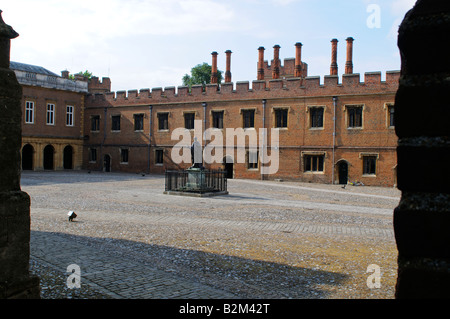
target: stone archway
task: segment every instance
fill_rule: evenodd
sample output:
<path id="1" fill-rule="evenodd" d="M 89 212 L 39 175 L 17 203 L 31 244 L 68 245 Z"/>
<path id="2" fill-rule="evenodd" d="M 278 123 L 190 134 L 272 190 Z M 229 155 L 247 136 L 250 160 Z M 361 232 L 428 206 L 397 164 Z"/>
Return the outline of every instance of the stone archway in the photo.
<path id="1" fill-rule="evenodd" d="M 31 144 L 27 144 L 23 146 L 22 151 L 22 170 L 33 170 L 34 168 L 34 149 L 32 145 Z"/>
<path id="2" fill-rule="evenodd" d="M 48 145 L 44 148 L 43 153 L 43 164 L 44 170 L 54 170 L 54 156 L 55 150 L 53 146 L 52 145 Z"/>

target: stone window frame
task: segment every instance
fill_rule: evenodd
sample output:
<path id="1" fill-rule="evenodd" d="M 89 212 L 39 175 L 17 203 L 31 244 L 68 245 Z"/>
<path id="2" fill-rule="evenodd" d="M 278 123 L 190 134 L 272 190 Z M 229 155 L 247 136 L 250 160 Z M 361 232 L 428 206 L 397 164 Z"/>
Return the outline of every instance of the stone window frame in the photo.
<path id="1" fill-rule="evenodd" d="M 395 129 L 395 120 L 393 117 L 392 119 L 394 121 L 394 125 L 391 125 L 392 121 L 391 123 L 391 109 L 393 110 L 392 115 L 393 116 L 394 116 L 395 112 L 395 103 L 393 102 L 386 102 L 385 104 L 384 102 L 384 107 L 386 114 L 386 128 L 391 129 Z"/>
<path id="2" fill-rule="evenodd" d="M 364 114 L 365 108 L 365 104 L 361 103 L 362 104 L 345 104 L 344 106 L 345 118 L 346 126 L 348 130 L 360 130 L 364 129 L 364 119 L 365 115 Z M 359 126 L 350 126 L 350 121 L 349 117 L 350 115 L 348 111 L 351 108 L 361 108 L 361 125 Z"/>
<path id="3" fill-rule="evenodd" d="M 307 119 L 308 123 L 308 129 L 311 130 L 324 130 L 325 122 L 326 106 L 324 105 L 308 105 L 306 108 Z M 313 113 L 310 111 L 313 109 L 321 109 L 323 110 L 322 117 L 322 126 L 312 126 L 312 119 Z"/>
<path id="4" fill-rule="evenodd" d="M 100 115 L 94 114 L 96 115 L 91 115 L 90 118 L 90 132 L 100 132 L 100 127 L 101 115 Z M 93 126 L 93 120 L 96 118 L 98 118 L 98 122 L 96 126 L 98 126 L 98 129 L 96 130 L 92 130 Z"/>
<path id="5" fill-rule="evenodd" d="M 301 153 L 301 157 L 302 163 L 301 167 L 303 174 L 320 174 L 322 175 L 326 173 L 326 167 L 325 163 L 327 156 L 327 152 L 325 151 L 302 151 Z M 306 157 L 320 157 L 318 156 L 323 156 L 322 170 L 306 170 L 307 161 Z M 318 167 L 320 166 L 318 162 Z M 311 167 L 313 166 L 312 164 Z"/>
<path id="6" fill-rule="evenodd" d="M 25 104 L 25 110 L 24 114 L 25 118 L 25 124 L 35 124 L 35 117 L 36 101 L 33 99 L 26 99 Z M 31 121 L 27 121 L 28 115 L 30 111 L 31 113 Z M 31 109 L 28 108 L 28 104 L 32 104 L 32 105 Z"/>
<path id="7" fill-rule="evenodd" d="M 134 113 L 133 116 L 133 124 L 134 132 L 144 132 L 145 122 L 145 114 L 143 113 Z M 137 124 L 136 120 L 138 116 L 142 119 L 142 128 L 140 129 L 136 129 L 136 124 Z"/>
<path id="8" fill-rule="evenodd" d="M 255 116 L 257 113 L 257 108 L 241 108 L 240 110 L 239 108 L 239 113 L 241 116 L 241 126 L 244 130 L 249 129 L 255 129 Z M 246 127 L 245 124 L 245 120 L 244 113 L 246 113 L 247 112 L 253 112 L 253 126 L 250 126 Z"/>
<path id="9" fill-rule="evenodd" d="M 120 114 L 111 114 L 110 119 L 111 117 L 111 132 L 121 132 L 121 121 L 122 115 Z M 114 119 L 117 118 L 118 118 L 118 129 L 114 129 Z"/>
<path id="10" fill-rule="evenodd" d="M 289 106 L 280 105 L 278 106 L 273 106 L 271 109 L 273 123 L 272 127 L 279 130 L 288 130 L 289 124 L 289 119 L 291 111 L 291 107 Z M 286 116 L 286 126 L 277 126 L 277 111 L 281 111 L 279 110 L 285 110 L 287 111 Z"/>
<path id="11" fill-rule="evenodd" d="M 376 177 L 378 172 L 378 167 L 379 153 L 364 152 L 360 152 L 362 153 L 359 153 L 359 157 L 362 161 L 362 176 L 367 177 Z M 374 163 L 374 172 L 372 173 L 366 173 L 366 160 L 369 158 L 374 158 L 375 162 Z"/>
<path id="12" fill-rule="evenodd" d="M 169 130 L 169 118 L 171 117 L 171 113 L 167 111 L 163 111 L 165 112 L 158 112 L 156 113 L 157 127 L 157 131 L 160 132 L 168 132 Z M 167 115 L 167 120 L 166 125 L 167 123 L 167 128 L 160 129 L 160 115 Z M 184 119 L 184 115 L 183 113 L 183 117 Z"/>

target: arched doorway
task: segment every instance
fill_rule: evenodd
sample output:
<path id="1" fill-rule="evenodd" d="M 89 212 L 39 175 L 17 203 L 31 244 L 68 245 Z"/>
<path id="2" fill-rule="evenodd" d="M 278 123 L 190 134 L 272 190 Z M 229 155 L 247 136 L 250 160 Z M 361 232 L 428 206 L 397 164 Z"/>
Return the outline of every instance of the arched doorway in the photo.
<path id="1" fill-rule="evenodd" d="M 343 160 L 338 163 L 338 172 L 339 184 L 347 184 L 348 182 L 348 164 L 347 162 Z"/>
<path id="2" fill-rule="evenodd" d="M 226 172 L 226 178 L 228 179 L 232 179 L 233 177 L 234 165 L 233 160 L 231 156 L 227 156 L 223 158 L 223 167 Z"/>
<path id="3" fill-rule="evenodd" d="M 53 170 L 54 168 L 54 150 L 53 146 L 49 145 L 47 145 L 44 149 L 44 154 L 43 165 L 45 170 Z"/>
<path id="4" fill-rule="evenodd" d="M 73 169 L 73 150 L 72 146 L 69 145 L 65 147 L 63 153 L 63 165 L 64 169 Z"/>
<path id="5" fill-rule="evenodd" d="M 110 155 L 106 154 L 104 157 L 103 168 L 104 172 L 111 172 L 111 159 Z"/>
<path id="6" fill-rule="evenodd" d="M 26 144 L 22 149 L 22 170 L 33 170 L 33 163 L 34 149 L 32 145 L 28 144 Z"/>

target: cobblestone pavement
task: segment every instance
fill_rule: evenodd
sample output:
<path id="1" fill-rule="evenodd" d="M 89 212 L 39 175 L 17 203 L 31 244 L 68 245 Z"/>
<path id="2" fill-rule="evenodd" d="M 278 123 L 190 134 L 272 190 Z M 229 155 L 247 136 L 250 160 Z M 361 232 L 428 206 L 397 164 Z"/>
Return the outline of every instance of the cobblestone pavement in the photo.
<path id="1" fill-rule="evenodd" d="M 400 199 L 400 192 L 394 188 L 329 185 L 249 180 L 228 180 L 229 195 L 204 198 L 168 195 L 164 194 L 164 176 L 134 174 L 71 172 L 23 172 L 21 186 L 31 196 L 31 253 L 30 270 L 41 277 L 42 298 L 99 298 L 130 299 L 179 298 L 234 299 L 256 298 L 335 299 L 364 298 L 385 299 L 394 297 L 397 254 L 392 226 L 392 214 Z M 67 280 L 72 273 L 66 269 L 74 263 L 80 267 L 80 288 L 68 289 Z M 380 270 L 381 288 L 369 288 L 375 274 L 367 266 L 375 264 Z M 71 209 L 79 215 L 74 222 L 68 222 L 67 213 Z"/>

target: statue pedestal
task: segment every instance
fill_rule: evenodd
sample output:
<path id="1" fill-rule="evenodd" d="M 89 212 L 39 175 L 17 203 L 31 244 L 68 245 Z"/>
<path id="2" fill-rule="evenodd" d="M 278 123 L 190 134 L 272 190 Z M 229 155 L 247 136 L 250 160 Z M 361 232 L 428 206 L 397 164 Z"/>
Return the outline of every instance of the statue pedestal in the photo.
<path id="1" fill-rule="evenodd" d="M 187 190 L 197 191 L 202 190 L 206 188 L 206 179 L 205 170 L 198 168 L 191 168 L 187 169 L 187 171 L 188 176 L 187 177 L 187 181 L 186 186 Z"/>

